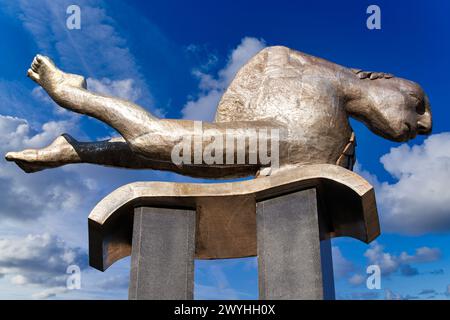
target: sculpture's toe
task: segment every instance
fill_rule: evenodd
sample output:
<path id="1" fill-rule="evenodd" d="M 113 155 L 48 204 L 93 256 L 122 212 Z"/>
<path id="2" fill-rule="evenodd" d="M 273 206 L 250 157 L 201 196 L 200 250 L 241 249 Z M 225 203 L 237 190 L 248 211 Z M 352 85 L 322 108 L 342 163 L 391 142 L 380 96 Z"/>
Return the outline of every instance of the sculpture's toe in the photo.
<path id="1" fill-rule="evenodd" d="M 14 160 L 15 152 L 9 152 L 5 155 L 5 159 L 8 161 L 12 161 Z"/>
<path id="2" fill-rule="evenodd" d="M 9 152 L 5 155 L 5 159 L 8 161 L 25 161 L 29 162 L 36 161 L 37 159 L 37 154 L 36 150 L 32 150 L 31 149 L 27 150 L 24 150 L 20 152 Z"/>
<path id="3" fill-rule="evenodd" d="M 12 161 L 24 171 L 28 173 L 36 172 L 45 169 L 45 166 L 40 165 L 37 161 L 37 155 L 36 150 L 26 150 L 19 152 L 8 152 L 5 156 L 6 161 Z"/>

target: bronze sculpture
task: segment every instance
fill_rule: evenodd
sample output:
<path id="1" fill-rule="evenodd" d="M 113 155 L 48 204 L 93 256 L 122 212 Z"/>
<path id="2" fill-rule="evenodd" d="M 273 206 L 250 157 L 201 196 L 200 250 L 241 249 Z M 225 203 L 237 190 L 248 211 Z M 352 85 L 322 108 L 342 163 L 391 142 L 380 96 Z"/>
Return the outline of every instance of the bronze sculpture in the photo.
<path id="1" fill-rule="evenodd" d="M 119 131 L 121 137 L 95 142 L 79 142 L 65 133 L 44 149 L 6 153 L 6 159 L 14 162 L 28 173 L 72 163 L 89 163 L 126 168 L 166 170 L 197 177 L 210 178 L 233 178 L 253 175 L 261 178 L 255 180 L 215 184 L 152 182 L 136 182 L 120 187 L 98 203 L 89 216 L 89 249 L 90 265 L 102 271 L 119 259 L 131 254 L 131 264 L 129 297 L 133 299 L 188 299 L 193 297 L 194 259 L 213 259 L 258 256 L 260 299 L 334 299 L 330 237 L 349 236 L 368 243 L 381 234 L 373 187 L 360 176 L 341 167 L 352 169 L 355 159 L 355 137 L 348 121 L 349 115 L 361 121 L 377 134 L 393 141 L 406 141 L 420 134 L 429 134 L 433 128 L 429 100 L 418 84 L 383 73 L 351 69 L 281 46 L 264 48 L 239 70 L 220 101 L 214 123 L 200 123 L 202 130 L 197 132 L 198 121 L 159 119 L 132 102 L 88 92 L 84 77 L 60 71 L 49 58 L 37 55 L 27 75 L 40 85 L 58 105 L 67 109 L 99 119 Z M 265 132 L 270 148 L 270 164 L 262 156 L 261 132 Z M 218 146 L 214 150 L 214 162 L 196 159 L 196 150 L 203 154 L 213 145 Z M 181 143 L 189 147 L 183 151 L 183 163 L 175 162 L 173 155 Z M 238 145 L 242 135 L 250 144 Z"/>
<path id="2" fill-rule="evenodd" d="M 348 116 L 354 117 L 367 125 L 371 131 L 385 138 L 396 141 L 406 141 L 413 138 L 418 134 L 430 134 L 432 126 L 430 104 L 419 84 L 387 74 L 352 69 L 281 46 L 264 48 L 240 69 L 219 103 L 214 123 L 202 123 L 204 129 L 202 140 L 203 149 L 215 134 L 224 134 L 230 128 L 238 135 L 248 129 L 279 129 L 279 158 L 280 170 L 294 166 L 309 164 L 336 164 L 351 169 L 355 160 L 354 153 L 355 138 L 348 122 Z M 171 152 L 176 144 L 185 136 L 193 132 L 194 122 L 187 120 L 158 119 L 141 107 L 128 101 L 89 92 L 82 76 L 66 73 L 58 69 L 49 58 L 37 54 L 27 75 L 42 87 L 57 104 L 72 111 L 88 115 L 103 121 L 118 131 L 122 137 L 100 142 L 79 142 L 65 133 L 47 147 L 39 150 L 30 149 L 19 152 L 8 152 L 6 159 L 14 162 L 28 173 L 72 163 L 89 163 L 126 168 L 168 170 L 191 176 L 210 178 L 228 178 L 254 175 L 258 176 L 265 165 L 258 161 L 253 164 L 218 163 L 174 164 L 171 160 Z"/>

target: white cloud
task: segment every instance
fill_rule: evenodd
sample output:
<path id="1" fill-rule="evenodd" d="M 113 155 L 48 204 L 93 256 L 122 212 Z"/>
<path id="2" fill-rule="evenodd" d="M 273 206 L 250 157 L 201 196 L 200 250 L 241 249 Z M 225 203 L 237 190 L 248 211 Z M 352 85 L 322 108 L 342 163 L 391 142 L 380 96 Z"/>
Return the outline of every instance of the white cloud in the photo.
<path id="1" fill-rule="evenodd" d="M 86 266 L 87 254 L 82 249 L 74 247 L 69 247 L 66 243 L 56 236 L 45 233 L 43 234 L 31 234 L 23 238 L 18 237 L 6 239 L 0 239 L 0 273 L 4 275 L 10 277 L 10 283 L 17 286 L 31 286 L 40 290 L 45 289 L 37 293 L 35 297 L 44 298 L 54 296 L 59 293 L 63 293 L 67 291 L 60 288 L 66 283 L 67 277 L 66 270 L 69 265 L 77 265 L 83 270 Z"/>
<path id="2" fill-rule="evenodd" d="M 0 162 L 0 200 L 2 205 L 0 217 L 19 220 L 37 218 L 44 214 L 75 210 L 91 191 L 86 183 L 76 175 L 66 176 L 60 171 L 52 171 L 42 176 L 42 173 L 27 175 L 12 163 L 8 163 L 2 158 Z M 14 117 L 0 115 L 0 135 L 4 139 L 0 149 L 2 155 L 9 151 L 15 151 L 27 148 L 33 148 L 46 146 L 57 136 L 71 128 L 73 124 L 67 121 L 50 121 L 42 125 L 41 130 L 31 135 L 32 129 L 26 120 Z"/>
<path id="3" fill-rule="evenodd" d="M 343 277 L 347 276 L 350 272 L 354 271 L 354 266 L 352 262 L 348 260 L 343 256 L 341 251 L 339 247 L 335 246 L 332 246 L 332 252 L 333 270 L 335 277 Z"/>
<path id="4" fill-rule="evenodd" d="M 262 40 L 250 37 L 244 37 L 241 41 L 237 48 L 233 50 L 230 56 L 226 67 L 219 71 L 219 78 L 225 87 L 229 85 L 229 84 L 233 79 L 238 70 L 252 57 L 261 50 L 265 47 L 265 42 Z"/>
<path id="5" fill-rule="evenodd" d="M 216 90 L 210 90 L 206 95 L 201 95 L 194 101 L 188 101 L 184 107 L 182 111 L 183 117 L 184 119 L 212 121 L 214 118 L 217 106 L 223 93 L 222 91 Z"/>
<path id="6" fill-rule="evenodd" d="M 74 2 L 70 0 L 48 1 L 33 1 L 21 0 L 13 4 L 8 5 L 10 12 L 22 21 L 23 25 L 34 37 L 42 53 L 52 56 L 56 61 L 61 63 L 63 68 L 71 67 L 69 72 L 81 72 L 88 77 L 96 79 L 133 79 L 133 86 L 139 93 L 140 102 L 148 107 L 153 107 L 153 99 L 144 77 L 139 70 L 139 67 L 133 55 L 128 48 L 126 39 L 118 33 L 114 19 L 107 14 L 105 2 L 96 0 L 81 0 L 76 3 L 81 9 L 81 30 L 68 30 L 65 26 L 67 17 L 66 8 Z M 156 108 L 154 112 L 160 112 Z"/>
<path id="7" fill-rule="evenodd" d="M 405 276 L 412 276 L 418 274 L 418 270 L 410 266 L 411 263 L 426 263 L 439 260 L 441 256 L 441 251 L 436 248 L 422 247 L 415 249 L 415 254 L 411 255 L 406 252 L 401 252 L 398 256 L 384 251 L 384 247 L 375 241 L 374 240 L 364 254 L 368 261 L 369 264 L 379 265 L 382 274 L 387 276 L 401 270 L 401 274 Z"/>
<path id="8" fill-rule="evenodd" d="M 193 74 L 199 79 L 199 89 L 202 91 L 196 99 L 189 100 L 183 108 L 182 113 L 184 119 L 213 121 L 216 109 L 221 97 L 239 69 L 243 65 L 253 56 L 265 47 L 265 41 L 250 37 L 244 37 L 241 42 L 231 53 L 228 59 L 226 66 L 218 72 L 217 78 L 210 74 L 205 73 L 199 70 L 194 70 Z"/>
<path id="9" fill-rule="evenodd" d="M 28 282 L 27 278 L 22 275 L 19 274 L 14 276 L 11 279 L 11 283 L 17 285 L 23 285 L 27 283 Z"/>
<path id="10" fill-rule="evenodd" d="M 51 142 L 54 138 L 63 133 L 74 128 L 74 123 L 67 121 L 50 121 L 43 124 L 41 128 L 41 132 L 32 135 L 32 130 L 27 120 L 16 117 L 4 115 L 0 115 L 0 135 L 4 138 L 4 142 L 0 147 L 1 151 L 26 147 L 30 148 L 33 147 L 42 147 Z"/>
<path id="11" fill-rule="evenodd" d="M 52 287 L 54 288 L 49 288 L 36 293 L 32 294 L 32 298 L 41 300 L 50 298 L 61 294 L 66 293 L 69 291 L 66 287 Z"/>
<path id="12" fill-rule="evenodd" d="M 31 95 L 36 99 L 39 101 L 50 104 L 54 103 L 53 101 L 48 95 L 42 87 L 38 86 L 37 86 L 31 91 Z"/>
<path id="13" fill-rule="evenodd" d="M 382 274 L 387 275 L 397 271 L 400 265 L 400 261 L 396 257 L 389 253 L 384 252 L 384 247 L 379 244 L 376 241 L 371 243 L 370 247 L 365 251 L 364 255 L 368 260 L 370 264 L 374 264 L 379 266 L 381 270 Z"/>
<path id="14" fill-rule="evenodd" d="M 366 281 L 366 277 L 360 274 L 355 274 L 349 278 L 348 281 L 351 285 L 356 286 L 358 286 L 362 284 Z"/>
<path id="15" fill-rule="evenodd" d="M 381 161 L 387 171 L 398 180 L 394 183 L 378 182 L 374 176 L 358 167 L 360 173 L 372 180 L 376 190 L 376 196 L 380 211 L 380 220 L 383 232 L 393 232 L 402 234 L 415 235 L 433 232 L 450 232 L 450 190 L 448 186 L 450 179 L 450 132 L 431 135 L 425 140 L 423 144 L 410 147 L 406 144 L 391 149 L 389 153 L 381 157 Z"/>
<path id="16" fill-rule="evenodd" d="M 423 247 L 419 247 L 421 248 L 417 248 L 415 254 L 411 256 L 405 252 L 402 252 L 399 258 L 402 262 L 407 263 L 421 263 L 432 262 L 438 260 L 441 256 L 441 252 L 439 249 L 435 248 Z"/>
<path id="17" fill-rule="evenodd" d="M 56 106 L 39 86 L 32 90 L 18 82 L 0 80 L 0 133 L 2 137 L 0 165 L 0 236 L 19 241 L 29 234 L 49 233 L 63 236 L 69 248 L 87 247 L 87 216 L 97 201 L 116 188 L 131 181 L 153 179 L 160 174 L 149 171 L 129 171 L 85 165 L 76 165 L 29 174 L 22 172 L 15 164 L 6 162 L 2 157 L 6 152 L 45 146 L 64 131 L 84 140 L 85 136 L 78 130 L 80 116 Z M 95 90 L 133 100 L 139 100 L 140 104 L 151 107 L 153 100 L 142 73 L 128 47 L 125 38 L 118 33 L 117 25 L 104 8 L 108 8 L 103 1 L 91 0 L 78 1 L 82 11 L 82 30 L 69 31 L 65 27 L 66 7 L 72 1 L 31 1 L 20 0 L 6 3 L 0 10 L 9 10 L 13 19 L 18 19 L 33 37 L 41 53 L 48 55 L 65 71 L 77 73 L 87 76 Z M 54 296 L 61 283 L 55 284 L 45 281 L 45 274 L 31 271 L 37 268 L 30 261 L 29 270 L 0 267 L 0 295 L 6 299 L 12 293 L 19 298 L 27 298 L 31 296 L 30 290 L 40 289 L 33 297 L 42 298 Z M 92 270 L 88 275 L 91 292 L 103 286 L 96 283 L 103 273 Z M 108 297 L 113 299 L 120 290 L 120 297 L 126 297 L 123 288 L 112 293 L 105 290 L 94 292 L 96 298 Z M 106 276 L 113 277 L 117 273 L 128 276 L 130 263 L 119 271 L 114 265 Z M 66 296 L 89 297 L 89 291 L 77 290 Z M 69 260 L 73 258 L 73 252 L 68 250 L 62 258 Z M 47 253 L 42 252 L 43 258 L 51 258 Z M 158 44 L 163 40 L 159 35 Z"/>

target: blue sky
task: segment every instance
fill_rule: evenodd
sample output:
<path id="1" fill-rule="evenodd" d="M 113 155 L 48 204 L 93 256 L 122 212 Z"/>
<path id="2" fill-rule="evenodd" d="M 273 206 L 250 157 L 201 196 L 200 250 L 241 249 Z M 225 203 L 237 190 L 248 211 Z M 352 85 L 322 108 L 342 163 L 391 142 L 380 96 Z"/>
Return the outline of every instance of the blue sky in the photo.
<path id="1" fill-rule="evenodd" d="M 25 76 L 34 55 L 40 53 L 50 56 L 63 70 L 84 75 L 91 90 L 134 100 L 156 114 L 168 118 L 208 119 L 213 115 L 217 101 L 238 67 L 264 46 L 284 45 L 346 66 L 391 73 L 420 83 L 430 97 L 434 121 L 433 135 L 414 139 L 406 144 L 393 143 L 376 136 L 361 124 L 351 121 L 357 137 L 358 172 L 371 181 L 376 188 L 382 234 L 371 246 L 350 238 L 333 239 L 333 247 L 337 297 L 343 299 L 369 298 L 374 299 L 447 299 L 450 295 L 450 188 L 450 131 L 448 102 L 450 61 L 450 22 L 447 17 L 450 7 L 448 1 L 262 1 L 100 1 L 0 0 L 1 69 L 0 74 L 0 118 L 1 152 L 44 146 L 65 131 L 82 140 L 95 140 L 115 135 L 114 130 L 96 120 L 64 111 L 49 100 L 44 92 Z M 0 160 L 0 298 L 33 298 L 70 299 L 75 298 L 126 299 L 130 259 L 124 259 L 103 273 L 87 266 L 87 215 L 97 201 L 116 188 L 128 182 L 146 180 L 192 181 L 174 174 L 148 171 L 131 171 L 83 165 L 74 165 L 27 175 L 11 164 Z M 196 261 L 196 298 L 257 298 L 257 264 L 254 258 L 240 260 Z M 66 266 L 72 262 L 82 268 L 82 289 L 70 291 L 65 289 Z M 382 289 L 370 290 L 365 287 L 366 267 L 372 263 L 382 266 Z M 81 30 L 69 30 L 65 27 L 66 9 L 72 3 L 81 7 Z M 372 3 L 381 7 L 382 30 L 368 30 L 366 9 Z"/>

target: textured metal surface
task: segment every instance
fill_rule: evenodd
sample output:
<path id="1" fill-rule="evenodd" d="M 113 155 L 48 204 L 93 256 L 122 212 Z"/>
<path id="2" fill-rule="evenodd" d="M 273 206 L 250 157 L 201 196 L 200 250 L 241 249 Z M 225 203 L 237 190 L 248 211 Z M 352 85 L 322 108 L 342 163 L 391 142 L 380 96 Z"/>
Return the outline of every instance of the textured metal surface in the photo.
<path id="1" fill-rule="evenodd" d="M 89 257 L 90 265 L 102 271 L 121 258 L 131 254 L 131 242 L 132 218 L 135 206 L 177 208 L 196 210 L 197 214 L 196 244 L 195 257 L 201 259 L 237 258 L 256 255 L 256 204 L 267 199 L 310 188 L 316 188 L 318 196 L 318 205 L 323 215 L 320 238 L 325 239 L 342 236 L 349 236 L 368 243 L 377 237 L 380 231 L 373 187 L 364 179 L 351 171 L 335 165 L 319 164 L 293 168 L 274 175 L 246 181 L 213 184 L 199 183 L 137 182 L 120 187 L 100 201 L 89 215 Z"/>
<path id="2" fill-rule="evenodd" d="M 432 127 L 430 106 L 427 98 L 420 86 L 416 83 L 387 74 L 352 69 L 281 46 L 264 48 L 240 69 L 224 94 L 218 106 L 214 123 L 203 123 L 203 128 L 210 131 L 202 135 L 205 140 L 203 147 L 209 142 L 209 135 L 218 133 L 225 134 L 225 129 L 235 129 L 239 137 L 245 129 L 267 129 L 274 128 L 280 130 L 280 168 L 299 165 L 323 163 L 337 164 L 351 169 L 354 160 L 354 139 L 348 120 L 349 115 L 363 122 L 375 133 L 393 141 L 405 141 L 419 134 L 428 134 Z M 79 143 L 66 134 L 58 138 L 49 146 L 40 150 L 30 149 L 19 152 L 11 152 L 6 155 L 6 160 L 15 161 L 26 173 L 68 164 L 84 162 L 118 167 L 168 170 L 191 176 L 210 178 L 225 178 L 257 175 L 262 164 L 246 165 L 227 164 L 219 165 L 198 164 L 175 166 L 170 157 L 173 147 L 185 136 L 193 133 L 193 121 L 183 120 L 159 119 L 134 103 L 89 92 L 83 77 L 59 70 L 48 57 L 37 55 L 28 72 L 29 77 L 42 86 L 53 100 L 64 108 L 99 119 L 117 130 L 123 136 L 109 141 Z"/>
<path id="3" fill-rule="evenodd" d="M 258 203 L 257 208 L 258 271 L 259 295 L 260 299 L 284 299 L 321 300 L 325 298 L 324 290 L 330 287 L 330 283 L 323 283 L 324 279 L 333 282 L 332 269 L 322 267 L 322 258 L 320 245 L 319 216 L 315 189 L 305 190 L 266 200 Z M 332 260 L 330 250 L 327 254 L 331 256 L 324 259 Z M 324 272 L 331 272 L 331 275 L 322 276 Z"/>
<path id="4" fill-rule="evenodd" d="M 195 211 L 163 208 L 141 208 L 135 208 L 134 219 L 129 294 L 129 299 L 148 300 L 180 300 L 193 299 L 194 283 Z"/>

